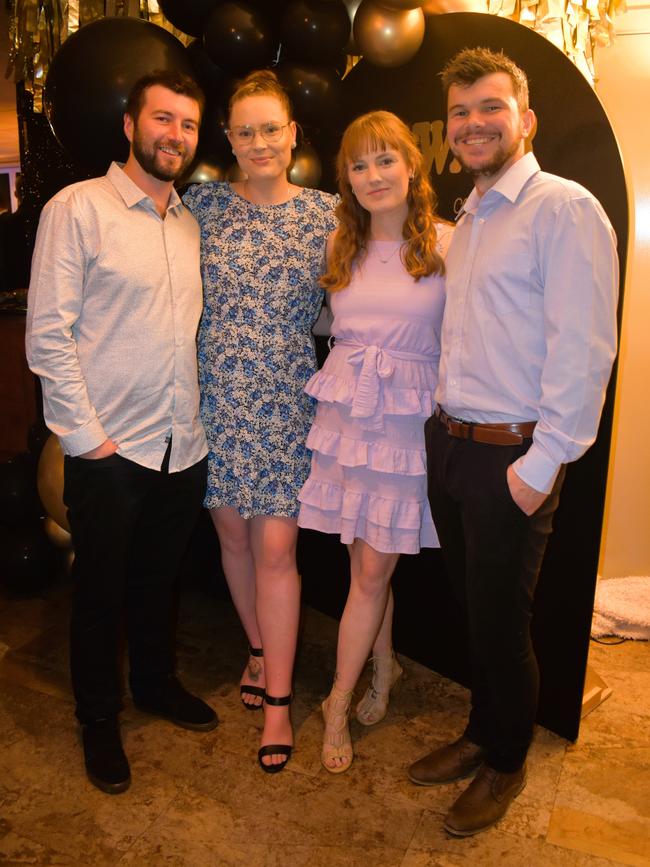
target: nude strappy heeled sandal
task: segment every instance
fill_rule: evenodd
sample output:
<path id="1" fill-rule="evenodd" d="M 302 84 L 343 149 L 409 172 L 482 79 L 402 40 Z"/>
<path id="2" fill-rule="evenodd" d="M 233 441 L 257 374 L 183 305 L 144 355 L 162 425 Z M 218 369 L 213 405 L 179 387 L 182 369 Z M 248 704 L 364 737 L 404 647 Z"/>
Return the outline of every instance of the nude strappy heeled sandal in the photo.
<path id="1" fill-rule="evenodd" d="M 353 691 L 346 692 L 333 688 L 328 698 L 324 700 L 321 707 L 325 726 L 324 738 L 321 757 L 321 763 L 328 772 L 336 774 L 349 770 L 353 757 L 353 751 L 348 723 L 348 719 Z M 327 763 L 339 758 L 343 764 L 333 766 Z"/>
<path id="2" fill-rule="evenodd" d="M 391 690 L 403 674 L 403 670 L 394 653 L 389 656 L 378 656 L 372 657 L 373 669 L 372 681 L 356 708 L 356 717 L 359 723 L 366 726 L 370 726 L 379 722 L 386 716 Z"/>

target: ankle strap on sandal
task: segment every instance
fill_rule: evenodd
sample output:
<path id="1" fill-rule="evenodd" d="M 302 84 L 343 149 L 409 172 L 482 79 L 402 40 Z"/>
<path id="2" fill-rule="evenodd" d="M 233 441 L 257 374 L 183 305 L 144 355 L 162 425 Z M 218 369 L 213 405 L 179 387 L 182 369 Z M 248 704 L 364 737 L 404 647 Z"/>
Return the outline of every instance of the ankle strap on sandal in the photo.
<path id="1" fill-rule="evenodd" d="M 249 651 L 249 655 L 255 657 L 259 658 L 264 656 L 263 649 L 264 648 L 255 648 L 249 645 L 248 649 Z"/>
<path id="2" fill-rule="evenodd" d="M 265 694 L 264 700 L 266 704 L 273 706 L 286 706 L 290 704 L 292 699 L 292 694 L 286 696 L 280 697 L 275 697 Z"/>

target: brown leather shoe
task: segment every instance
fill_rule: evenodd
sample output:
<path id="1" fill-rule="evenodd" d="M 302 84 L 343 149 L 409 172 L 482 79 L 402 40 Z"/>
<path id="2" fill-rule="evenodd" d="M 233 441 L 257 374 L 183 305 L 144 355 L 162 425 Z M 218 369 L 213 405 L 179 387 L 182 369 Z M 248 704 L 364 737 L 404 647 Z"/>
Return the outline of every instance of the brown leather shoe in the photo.
<path id="1" fill-rule="evenodd" d="M 526 785 L 526 766 L 513 773 L 502 773 L 484 765 L 475 778 L 455 802 L 446 817 L 444 827 L 447 832 L 455 836 L 470 836 L 491 827 L 504 816 L 513 800 L 519 795 Z"/>
<path id="2" fill-rule="evenodd" d="M 430 786 L 452 782 L 467 777 L 479 768 L 484 761 L 485 755 L 484 749 L 462 735 L 457 741 L 435 750 L 410 766 L 408 773 L 409 780 L 418 785 Z"/>

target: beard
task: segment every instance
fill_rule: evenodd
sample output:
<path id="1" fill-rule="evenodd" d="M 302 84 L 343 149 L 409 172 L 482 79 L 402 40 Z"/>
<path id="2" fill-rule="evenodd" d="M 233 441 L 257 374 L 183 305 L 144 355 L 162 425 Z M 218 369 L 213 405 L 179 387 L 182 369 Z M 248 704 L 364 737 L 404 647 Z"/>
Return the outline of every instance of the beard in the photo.
<path id="1" fill-rule="evenodd" d="M 499 173 L 508 162 L 516 153 L 519 147 L 519 141 L 514 141 L 508 149 L 500 145 L 492 157 L 477 166 L 465 162 L 460 154 L 455 151 L 453 147 L 451 148 L 452 152 L 464 171 L 470 174 L 474 180 L 481 177 L 490 177 Z"/>
<path id="2" fill-rule="evenodd" d="M 178 147 L 181 157 L 175 168 L 166 167 L 158 149 L 161 144 L 165 144 L 164 140 L 156 140 L 149 149 L 142 139 L 136 127 L 132 143 L 133 155 L 143 170 L 158 180 L 166 182 L 173 181 L 181 177 L 189 166 L 195 153 L 188 153 L 183 147 Z"/>

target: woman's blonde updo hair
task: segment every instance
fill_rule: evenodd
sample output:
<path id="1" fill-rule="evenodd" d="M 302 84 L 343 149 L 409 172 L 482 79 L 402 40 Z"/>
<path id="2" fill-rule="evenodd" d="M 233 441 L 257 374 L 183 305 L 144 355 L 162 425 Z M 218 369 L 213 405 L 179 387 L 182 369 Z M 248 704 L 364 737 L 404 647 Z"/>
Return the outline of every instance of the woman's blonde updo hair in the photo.
<path id="1" fill-rule="evenodd" d="M 437 239 L 436 222 L 442 222 L 435 212 L 436 199 L 415 137 L 400 118 L 388 111 L 375 111 L 363 115 L 353 121 L 344 132 L 337 158 L 337 177 L 341 200 L 336 210 L 339 223 L 328 260 L 327 270 L 320 282 L 325 289 L 334 292 L 349 286 L 353 264 L 362 261 L 366 254 L 370 230 L 370 213 L 359 204 L 353 193 L 348 177 L 348 166 L 365 153 L 393 149 L 400 152 L 413 176 L 407 196 L 408 213 L 402 231 L 405 243 L 401 251 L 401 259 L 407 271 L 416 281 L 425 276 L 444 273 L 444 262 L 436 247 Z"/>
<path id="2" fill-rule="evenodd" d="M 277 98 L 285 110 L 289 121 L 293 120 L 292 106 L 288 96 L 275 74 L 269 70 L 258 70 L 250 73 L 243 79 L 237 82 L 229 101 L 228 112 L 230 119 L 234 105 L 245 98 L 253 96 L 271 96 Z"/>

